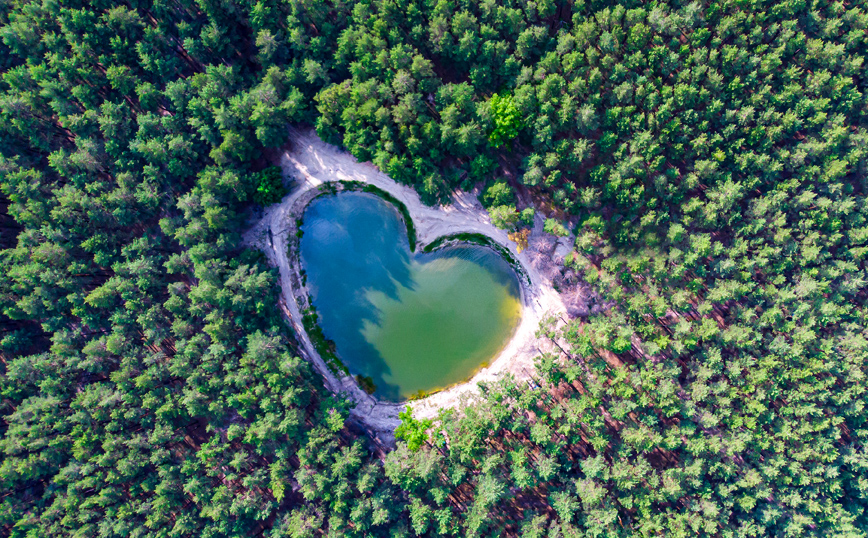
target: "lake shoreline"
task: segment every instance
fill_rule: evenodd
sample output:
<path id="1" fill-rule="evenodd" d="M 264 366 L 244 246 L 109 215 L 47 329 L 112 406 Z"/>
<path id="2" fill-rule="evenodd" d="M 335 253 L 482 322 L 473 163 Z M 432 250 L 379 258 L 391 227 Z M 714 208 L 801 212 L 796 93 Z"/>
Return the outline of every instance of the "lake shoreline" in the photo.
<path id="1" fill-rule="evenodd" d="M 290 209 L 290 219 L 286 228 L 287 246 L 287 258 L 292 276 L 292 292 L 299 310 L 303 317 L 303 325 L 316 350 L 334 375 L 338 376 L 351 375 L 364 390 L 357 376 L 352 374 L 344 361 L 338 353 L 330 351 L 318 316 L 312 321 L 307 312 L 319 313 L 307 282 L 306 271 L 302 262 L 301 245 L 307 210 L 317 201 L 325 197 L 330 197 L 345 193 L 356 193 L 377 198 L 395 209 L 409 239 L 415 236 L 414 225 L 406 206 L 378 188 L 363 183 L 339 180 L 322 184 L 297 200 Z M 528 286 L 530 281 L 522 266 L 506 248 L 482 234 L 455 234 L 436 238 L 426 244 L 414 245 L 415 241 L 410 242 L 410 255 L 431 254 L 463 245 L 471 245 L 485 249 L 501 259 L 510 267 L 516 279 L 517 299 L 523 313 L 525 292 L 521 280 Z M 403 400 L 397 401 L 373 397 L 383 403 L 405 404 L 412 401 L 420 400 L 469 381 L 482 369 L 488 367 L 512 339 L 519 325 L 515 325 L 509 336 L 496 352 L 461 379 L 435 388 L 428 389 Z"/>
<path id="2" fill-rule="evenodd" d="M 245 234 L 245 243 L 262 249 L 279 271 L 285 312 L 301 343 L 300 353 L 319 371 L 330 391 L 344 394 L 357 405 L 350 415 L 376 432 L 382 432 L 388 439 L 400 421 L 397 414 L 408 406 L 419 418 L 435 418 L 440 409 L 458 406 L 462 400 L 478 393 L 477 383 L 493 381 L 504 374 L 511 374 L 518 379 L 530 379 L 535 369 L 533 360 L 542 350 L 535 334 L 541 320 L 548 315 L 564 312 L 564 305 L 549 281 L 539 274 L 508 238 L 507 232 L 494 227 L 473 193 L 455 192 L 451 205 L 430 207 L 424 206 L 414 190 L 395 182 L 370 163 L 360 163 L 352 155 L 322 141 L 310 130 L 290 129 L 290 145 L 280 156 L 280 165 L 285 175 L 296 178 L 290 192 L 281 202 L 266 209 L 262 217 Z M 420 245 L 430 244 L 439 239 L 464 234 L 480 234 L 508 252 L 523 271 L 518 275 L 522 308 L 521 319 L 513 335 L 498 355 L 465 382 L 456 384 L 420 399 L 399 403 L 379 401 L 362 390 L 351 375 L 336 375 L 318 352 L 302 323 L 303 305 L 311 306 L 300 264 L 297 233 L 304 210 L 314 198 L 336 191 L 338 181 L 357 186 L 371 185 L 387 193 L 406 208 Z M 542 219 L 538 217 L 533 234 L 542 233 Z"/>
<path id="3" fill-rule="evenodd" d="M 291 232 L 288 256 L 295 270 L 304 269 L 306 289 L 296 288 L 297 293 L 306 291 L 309 298 L 296 298 L 304 314 L 308 303 L 317 309 L 316 326 L 312 328 L 313 316 L 305 316 L 305 325 L 319 353 L 328 361 L 339 359 L 371 394 L 381 401 L 399 403 L 419 399 L 470 380 L 479 369 L 488 365 L 512 338 L 521 318 L 521 284 L 509 252 L 480 235 L 457 241 L 447 236 L 411 252 L 405 230 L 412 229 L 412 221 L 402 223 L 401 212 L 389 199 L 356 183 L 336 182 L 318 186 L 320 193 L 303 210 L 297 244 Z M 340 367 L 331 369 L 337 376 L 346 371 Z"/>

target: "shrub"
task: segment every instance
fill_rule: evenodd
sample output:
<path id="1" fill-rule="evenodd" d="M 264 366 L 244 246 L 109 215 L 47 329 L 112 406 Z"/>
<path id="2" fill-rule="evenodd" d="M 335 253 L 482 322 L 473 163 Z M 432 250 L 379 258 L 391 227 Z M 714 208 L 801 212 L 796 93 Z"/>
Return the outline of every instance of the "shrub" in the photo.
<path id="1" fill-rule="evenodd" d="M 255 190 L 253 194 L 253 201 L 263 206 L 267 206 L 279 202 L 288 192 L 283 184 L 282 175 L 282 170 L 278 167 L 274 166 L 265 169 L 255 174 L 254 182 Z"/>

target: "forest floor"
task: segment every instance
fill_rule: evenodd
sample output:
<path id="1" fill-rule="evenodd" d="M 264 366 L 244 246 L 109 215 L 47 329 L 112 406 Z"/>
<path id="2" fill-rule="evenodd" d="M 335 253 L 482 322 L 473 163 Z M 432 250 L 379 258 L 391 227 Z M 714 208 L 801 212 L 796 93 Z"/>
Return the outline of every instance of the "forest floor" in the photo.
<path id="1" fill-rule="evenodd" d="M 505 231 L 494 227 L 474 192 L 454 192 L 451 204 L 432 207 L 423 204 L 414 189 L 397 183 L 370 163 L 360 163 L 350 154 L 319 139 L 312 129 L 290 129 L 290 142 L 279 156 L 279 164 L 286 175 L 295 179 L 290 192 L 280 203 L 267 208 L 245 234 L 245 243 L 262 249 L 279 271 L 283 302 L 288 307 L 286 313 L 302 345 L 301 353 L 323 377 L 328 388 L 337 393 L 344 393 L 357 405 L 350 415 L 388 439 L 400 421 L 397 414 L 407 406 L 411 407 L 415 418 L 435 418 L 440 409 L 460 406 L 463 399 L 478 393 L 477 383 L 493 381 L 508 372 L 519 380 L 528 380 L 535 370 L 534 359 L 540 352 L 547 351 L 547 341 L 537 339 L 536 334 L 540 321 L 549 314 L 559 314 L 565 311 L 564 304 L 548 277 L 533 266 L 527 252 L 519 253 Z M 419 249 L 442 236 L 463 233 L 484 234 L 508 249 L 521 265 L 528 279 L 518 277 L 522 287 L 522 319 L 512 338 L 495 359 L 479 370 L 467 381 L 420 399 L 403 403 L 381 402 L 361 390 L 350 375 L 336 376 L 326 365 L 303 328 L 297 296 L 308 292 L 298 287 L 301 282 L 296 266 L 288 257 L 287 240 L 308 203 L 314 198 L 320 185 L 333 181 L 355 181 L 371 184 L 387 192 L 406 205 L 416 228 Z M 570 249 L 569 237 L 556 244 L 557 253 L 567 253 Z M 543 219 L 538 214 L 531 236 L 541 236 Z"/>

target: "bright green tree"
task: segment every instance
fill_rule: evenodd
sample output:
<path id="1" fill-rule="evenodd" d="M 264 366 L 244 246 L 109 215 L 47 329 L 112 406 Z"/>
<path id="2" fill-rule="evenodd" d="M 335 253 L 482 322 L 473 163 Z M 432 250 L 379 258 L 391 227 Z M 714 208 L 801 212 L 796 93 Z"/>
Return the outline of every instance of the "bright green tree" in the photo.
<path id="1" fill-rule="evenodd" d="M 522 118 L 519 110 L 512 95 L 506 95 L 494 94 L 489 101 L 491 118 L 493 123 L 493 128 L 489 134 L 489 141 L 492 147 L 498 148 L 518 136 L 519 131 L 522 127 Z"/>
<path id="2" fill-rule="evenodd" d="M 398 414 L 401 420 L 401 424 L 395 429 L 395 436 L 406 441 L 408 448 L 412 451 L 418 451 L 429 438 L 427 432 L 433 425 L 433 421 L 430 419 L 417 420 L 412 415 L 412 409 L 408 408 Z"/>

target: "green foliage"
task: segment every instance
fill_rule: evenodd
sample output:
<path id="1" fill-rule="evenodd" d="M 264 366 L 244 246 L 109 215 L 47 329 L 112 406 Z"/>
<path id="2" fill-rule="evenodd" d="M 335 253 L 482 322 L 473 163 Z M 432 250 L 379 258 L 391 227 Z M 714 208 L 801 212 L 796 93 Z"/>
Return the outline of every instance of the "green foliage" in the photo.
<path id="1" fill-rule="evenodd" d="M 483 181 L 497 168 L 497 163 L 491 158 L 484 155 L 479 155 L 471 161 L 469 169 L 469 176 L 473 183 Z"/>
<path id="2" fill-rule="evenodd" d="M 433 421 L 430 419 L 417 420 L 412 415 L 412 409 L 408 408 L 398 414 L 402 423 L 395 429 L 395 436 L 400 439 L 404 440 L 407 444 L 408 449 L 414 452 L 419 450 L 423 444 L 427 442 L 429 438 L 427 431 L 433 427 Z"/>
<path id="3" fill-rule="evenodd" d="M 528 227 L 532 227 L 534 223 L 535 211 L 533 207 L 529 207 L 522 210 L 519 214 L 519 222 L 524 226 Z"/>
<path id="4" fill-rule="evenodd" d="M 487 137 L 492 147 L 498 148 L 514 139 L 518 134 L 523 125 L 521 114 L 512 95 L 504 95 L 494 94 L 489 101 L 490 113 L 492 118 L 493 128 Z"/>
<path id="5" fill-rule="evenodd" d="M 489 214 L 492 224 L 499 228 L 507 230 L 513 230 L 521 217 L 514 205 L 501 205 L 489 208 Z"/>
<path id="6" fill-rule="evenodd" d="M 287 189 L 283 186 L 282 172 L 279 167 L 273 166 L 265 169 L 255 174 L 254 184 L 255 188 L 252 198 L 255 203 L 266 206 L 279 202 L 287 193 Z"/>
<path id="7" fill-rule="evenodd" d="M 565 237 L 569 235 L 569 232 L 563 224 L 559 220 L 551 218 L 547 218 L 544 223 L 544 232 L 555 235 L 561 237 Z"/>
<path id="8" fill-rule="evenodd" d="M 485 190 L 481 197 L 481 201 L 484 207 L 488 208 L 495 206 L 509 205 L 514 204 L 515 196 L 514 190 L 504 181 L 499 181 L 494 183 Z"/>
<path id="9" fill-rule="evenodd" d="M 74 3 L 12 0 L 0 4 L 0 325 L 0 415 L 0 534 L 8 536 L 497 536 L 864 536 L 866 521 L 866 260 L 868 253 L 866 58 L 868 15 L 862 2 L 352 2 L 196 2 Z M 558 353 L 541 356 L 534 378 L 483 384 L 479 396 L 430 424 L 406 416 L 405 441 L 381 463 L 358 441 L 346 404 L 330 398 L 277 313 L 277 280 L 262 255 L 238 247 L 249 200 L 268 205 L 282 197 L 274 171 L 259 175 L 265 148 L 284 145 L 288 124 L 301 121 L 418 192 L 429 205 L 447 200 L 453 189 L 515 174 L 537 207 L 581 223 L 562 286 L 588 316 L 543 324 L 538 333 Z M 509 230 L 532 222 L 503 181 L 485 191 L 493 222 Z M 327 361 L 329 348 L 309 313 L 302 321 Z M 429 447 L 426 430 L 443 431 Z"/>

